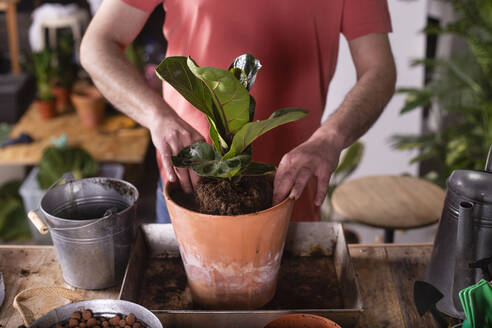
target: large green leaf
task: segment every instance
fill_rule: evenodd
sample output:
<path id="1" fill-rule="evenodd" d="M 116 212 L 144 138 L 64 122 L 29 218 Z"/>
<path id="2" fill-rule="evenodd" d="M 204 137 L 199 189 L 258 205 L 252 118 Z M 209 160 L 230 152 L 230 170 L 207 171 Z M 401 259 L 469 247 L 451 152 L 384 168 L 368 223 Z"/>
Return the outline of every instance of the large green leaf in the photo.
<path id="1" fill-rule="evenodd" d="M 209 117 L 214 118 L 212 107 L 212 97 L 208 89 L 203 82 L 194 75 L 190 70 L 187 64 L 187 58 L 180 56 L 166 57 L 157 67 L 156 72 L 160 79 L 164 80 L 172 86 L 187 100 L 195 107 L 204 113 Z"/>
<path id="2" fill-rule="evenodd" d="M 250 90 L 254 83 L 258 72 L 262 66 L 259 60 L 256 59 L 253 55 L 249 54 L 243 54 L 235 59 L 229 68 L 239 79 L 244 86 L 249 90 Z"/>
<path id="3" fill-rule="evenodd" d="M 219 118 L 225 128 L 225 134 L 224 136 L 226 141 L 231 138 L 230 134 L 235 134 L 245 124 L 249 121 L 249 114 L 250 96 L 247 89 L 236 78 L 232 72 L 225 70 L 209 66 L 200 67 L 195 64 L 191 58 L 188 58 L 187 63 L 189 68 L 194 75 L 204 82 L 209 90 L 220 117 L 215 116 L 214 122 L 218 125 Z"/>
<path id="4" fill-rule="evenodd" d="M 270 174 L 274 173 L 276 169 L 274 165 L 266 164 L 255 162 L 250 162 L 250 163 L 241 173 L 241 175 L 246 176 L 261 176 Z"/>
<path id="5" fill-rule="evenodd" d="M 223 160 L 214 148 L 210 145 L 204 142 L 197 142 L 181 150 L 177 156 L 173 156 L 172 159 L 174 166 L 183 168 L 188 167 L 192 169 L 201 176 L 204 176 L 220 178 L 231 178 L 245 168 L 251 162 L 251 156 L 247 154 L 240 155 L 226 160 Z"/>
<path id="6" fill-rule="evenodd" d="M 210 123 L 210 136 L 219 152 L 221 148 L 218 146 L 220 145 L 227 150 L 228 146 L 223 136 L 225 134 L 226 128 L 221 121 L 217 121 L 214 111 L 214 107 L 211 93 L 205 83 L 194 75 L 189 68 L 187 64 L 187 57 L 176 56 L 166 58 L 157 66 L 156 71 L 157 75 L 163 80 L 167 82 L 172 86 L 187 100 L 195 107 L 199 110 L 205 113 Z"/>
<path id="7" fill-rule="evenodd" d="M 215 150 L 212 146 L 205 142 L 198 142 L 184 148 L 179 152 L 177 156 L 173 156 L 172 159 L 174 166 L 179 167 L 188 167 L 193 165 L 199 162 L 205 161 L 214 160 L 218 158 L 217 154 Z"/>
<path id="8" fill-rule="evenodd" d="M 219 178 L 231 178 L 238 174 L 245 167 L 250 163 L 251 159 L 251 155 L 247 155 L 243 154 L 226 160 L 217 159 L 219 160 L 203 161 L 197 162 L 190 167 L 199 175 L 203 176 Z"/>
<path id="9" fill-rule="evenodd" d="M 224 159 L 232 158 L 238 154 L 240 154 L 258 137 L 276 127 L 289 122 L 295 121 L 307 115 L 308 111 L 300 108 L 286 108 L 275 111 L 267 120 L 246 123 L 237 133 L 233 139 L 229 152 L 224 155 Z"/>

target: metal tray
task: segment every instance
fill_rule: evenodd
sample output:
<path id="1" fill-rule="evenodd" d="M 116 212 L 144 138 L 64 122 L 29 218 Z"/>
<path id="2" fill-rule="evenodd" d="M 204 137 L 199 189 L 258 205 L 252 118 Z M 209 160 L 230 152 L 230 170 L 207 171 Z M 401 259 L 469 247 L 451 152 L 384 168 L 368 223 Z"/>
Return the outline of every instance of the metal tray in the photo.
<path id="1" fill-rule="evenodd" d="M 119 298 L 140 304 L 150 309 L 161 321 L 166 328 L 173 327 L 185 328 L 192 327 L 262 328 L 270 321 L 283 315 L 294 313 L 308 313 L 324 316 L 336 322 L 343 327 L 351 327 L 356 323 L 362 311 L 362 300 L 341 224 L 328 222 L 299 222 L 290 224 L 281 266 L 277 294 L 267 306 L 259 310 L 231 311 L 202 310 L 193 306 L 190 294 L 187 288 L 183 265 L 179 257 L 178 245 L 171 224 L 144 224 L 139 227 L 120 293 Z"/>

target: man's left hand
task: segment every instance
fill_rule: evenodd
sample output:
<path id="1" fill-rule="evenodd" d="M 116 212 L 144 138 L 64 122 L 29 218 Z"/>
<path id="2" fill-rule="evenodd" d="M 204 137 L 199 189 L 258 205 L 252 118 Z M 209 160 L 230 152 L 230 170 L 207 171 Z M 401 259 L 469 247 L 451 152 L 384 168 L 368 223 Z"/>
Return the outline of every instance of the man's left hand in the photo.
<path id="1" fill-rule="evenodd" d="M 315 176 L 317 180 L 317 192 L 314 200 L 315 206 L 321 206 L 328 190 L 330 177 L 337 166 L 342 148 L 336 145 L 333 139 L 329 137 L 315 133 L 312 137 L 283 156 L 277 170 L 274 181 L 274 186 L 273 205 L 277 204 L 287 197 L 297 200 L 300 196 L 306 185 L 311 178 Z"/>

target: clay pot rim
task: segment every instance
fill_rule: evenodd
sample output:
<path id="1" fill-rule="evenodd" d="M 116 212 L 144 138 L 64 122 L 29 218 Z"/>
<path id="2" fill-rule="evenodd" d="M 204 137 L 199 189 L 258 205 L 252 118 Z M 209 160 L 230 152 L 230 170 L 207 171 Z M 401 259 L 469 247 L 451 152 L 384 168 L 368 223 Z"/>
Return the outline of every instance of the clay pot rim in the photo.
<path id="1" fill-rule="evenodd" d="M 227 220 L 232 219 L 237 220 L 242 219 L 244 220 L 250 218 L 256 217 L 285 206 L 290 203 L 292 203 L 296 200 L 286 197 L 283 201 L 276 205 L 261 211 L 252 213 L 237 215 L 215 215 L 202 213 L 190 210 L 190 209 L 183 207 L 177 203 L 173 201 L 169 194 L 168 189 L 174 186 L 176 188 L 177 183 L 166 182 L 164 189 L 164 194 L 166 201 L 172 202 L 175 206 L 184 210 L 188 212 L 194 213 L 194 218 L 199 219 L 208 219 L 215 220 L 222 219 L 222 220 L 226 219 Z"/>
<path id="2" fill-rule="evenodd" d="M 293 318 L 300 317 L 308 317 L 319 320 L 324 324 L 329 324 L 328 328 L 340 328 L 342 327 L 335 322 L 328 318 L 318 315 L 311 314 L 305 313 L 291 313 L 293 314 L 288 314 L 277 318 L 271 321 L 266 325 L 263 327 L 266 328 L 271 324 L 273 324 L 277 321 Z"/>

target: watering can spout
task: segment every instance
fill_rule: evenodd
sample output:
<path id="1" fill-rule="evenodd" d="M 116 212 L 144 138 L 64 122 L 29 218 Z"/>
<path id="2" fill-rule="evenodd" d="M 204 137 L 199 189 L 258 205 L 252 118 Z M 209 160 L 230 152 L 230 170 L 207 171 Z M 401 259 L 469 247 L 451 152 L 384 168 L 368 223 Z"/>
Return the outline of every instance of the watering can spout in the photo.
<path id="1" fill-rule="evenodd" d="M 489 149 L 489 150 L 485 167 L 485 171 L 492 172 L 492 144 Z"/>
<path id="2" fill-rule="evenodd" d="M 459 215 L 458 220 L 455 261 L 455 270 L 453 294 L 454 305 L 455 305 L 457 311 L 463 311 L 461 307 L 461 303 L 459 299 L 459 291 L 475 283 L 474 274 L 475 270 L 469 266 L 474 262 L 474 252 L 475 254 L 473 235 L 473 203 L 465 201 L 460 203 L 459 208 Z"/>

